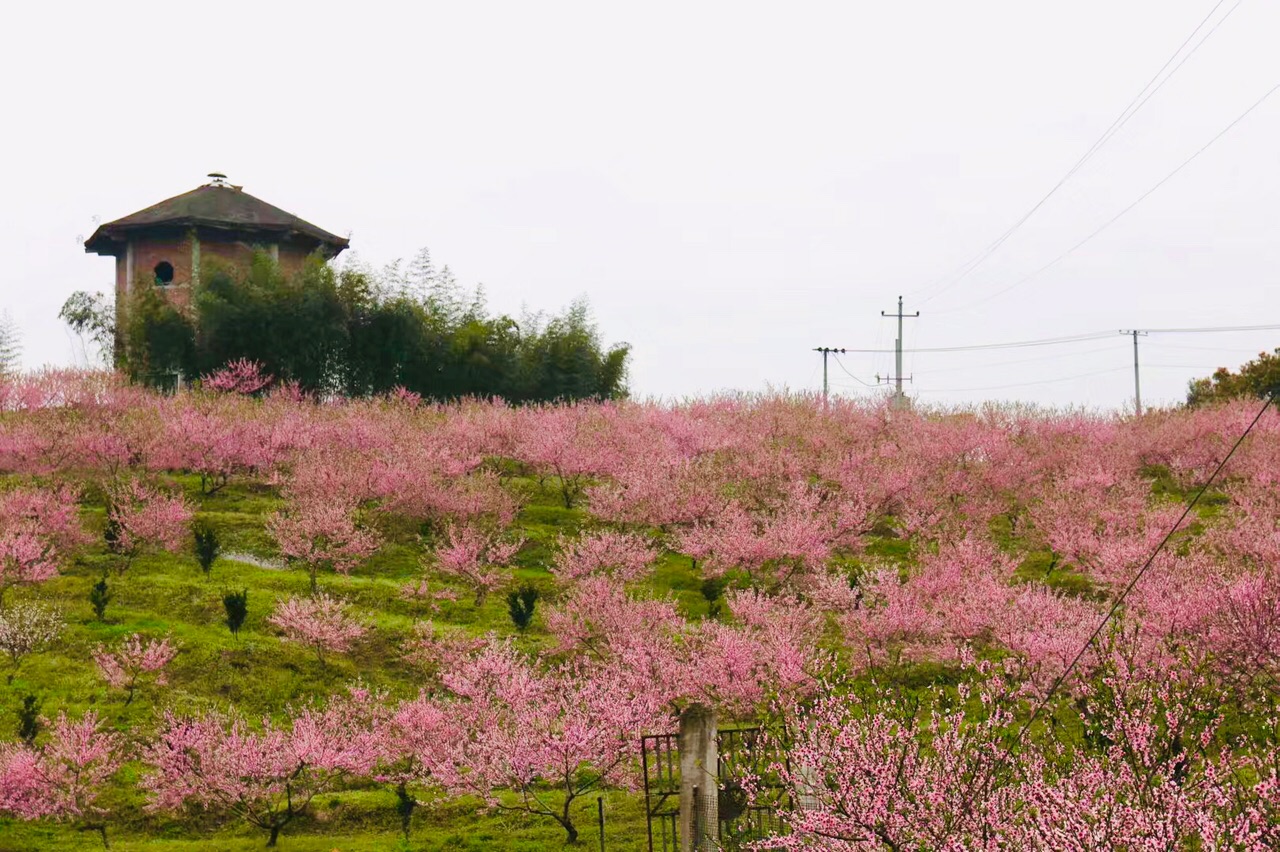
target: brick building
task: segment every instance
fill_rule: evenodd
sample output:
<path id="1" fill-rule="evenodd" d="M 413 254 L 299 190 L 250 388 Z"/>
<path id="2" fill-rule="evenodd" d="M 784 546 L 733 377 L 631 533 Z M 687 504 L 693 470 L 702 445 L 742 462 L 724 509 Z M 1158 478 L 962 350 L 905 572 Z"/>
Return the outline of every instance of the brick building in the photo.
<path id="1" fill-rule="evenodd" d="M 349 246 L 349 242 L 253 196 L 226 181 L 224 174 L 212 173 L 208 184 L 100 226 L 85 243 L 86 252 L 115 257 L 116 267 L 116 315 L 121 316 L 131 289 L 141 285 L 163 287 L 167 298 L 177 305 L 189 305 L 193 285 L 198 284 L 201 262 L 213 258 L 237 266 L 247 266 L 255 251 L 268 251 L 287 275 L 298 270 L 310 254 L 318 253 L 331 258 Z"/>

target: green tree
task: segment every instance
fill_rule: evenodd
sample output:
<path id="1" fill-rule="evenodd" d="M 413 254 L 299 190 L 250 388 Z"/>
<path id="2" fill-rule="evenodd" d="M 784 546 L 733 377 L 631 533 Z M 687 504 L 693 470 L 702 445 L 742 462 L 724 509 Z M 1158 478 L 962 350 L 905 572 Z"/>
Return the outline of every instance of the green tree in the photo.
<path id="1" fill-rule="evenodd" d="M 346 319 L 334 269 L 317 256 L 310 259 L 299 273 L 287 277 L 267 254 L 258 252 L 245 273 L 222 265 L 211 265 L 207 272 L 202 268 L 200 289 L 196 296 L 196 360 L 201 373 L 210 372 L 239 357 L 261 362 L 266 372 L 315 393 L 338 392 L 347 333 Z"/>
<path id="2" fill-rule="evenodd" d="M 624 397 L 628 346 L 604 347 L 585 300 L 548 319 L 538 313 L 521 321 L 488 312 L 482 288 L 464 291 L 446 266 L 437 270 L 425 248 L 405 271 L 400 261 L 377 273 L 352 264 L 339 269 L 314 256 L 295 274 L 286 276 L 271 256 L 257 252 L 246 270 L 210 262 L 203 267 L 190 316 L 171 304 L 160 289 L 139 284 L 122 321 L 122 364 L 133 379 L 152 385 L 165 385 L 177 370 L 188 376 L 211 372 L 241 357 L 261 363 L 265 372 L 315 394 L 375 395 L 402 386 L 432 400 L 498 396 L 517 403 Z M 94 334 L 108 327 L 97 297 L 81 296 L 64 306 L 63 316 L 77 331 Z"/>
<path id="3" fill-rule="evenodd" d="M 1280 390 L 1280 348 L 1271 353 L 1262 352 L 1254 359 L 1246 362 L 1236 373 L 1221 367 L 1209 377 L 1194 380 L 1190 382 L 1187 399 L 1188 406 L 1193 407 L 1244 397 L 1265 398 Z"/>
<path id="4" fill-rule="evenodd" d="M 195 350 L 195 329 L 191 319 L 165 296 L 160 289 L 140 277 L 134 287 L 123 322 L 123 368 L 132 380 L 155 387 L 171 387 L 179 375 L 193 377 L 196 373 Z"/>
<path id="5" fill-rule="evenodd" d="M 67 298 L 58 315 L 80 339 L 87 358 L 92 345 L 96 357 L 108 366 L 122 359 L 121 341 L 117 340 L 117 327 L 114 303 L 107 298 L 106 293 L 78 291 Z"/>

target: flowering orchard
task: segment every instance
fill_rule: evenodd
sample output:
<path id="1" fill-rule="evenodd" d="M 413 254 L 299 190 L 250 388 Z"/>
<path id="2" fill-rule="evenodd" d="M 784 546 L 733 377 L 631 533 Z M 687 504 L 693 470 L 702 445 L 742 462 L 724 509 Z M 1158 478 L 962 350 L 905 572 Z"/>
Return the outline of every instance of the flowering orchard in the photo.
<path id="1" fill-rule="evenodd" d="M 1001 408 L 914 412 L 782 396 L 710 399 L 673 406 L 633 403 L 514 408 L 484 401 L 432 406 L 405 392 L 363 401 L 316 401 L 239 363 L 196 390 L 158 397 L 101 374 L 45 373 L 0 385 L 0 643 L 7 674 L 0 692 L 0 831 L 21 838 L 165 837 L 288 845 L 291 835 L 403 832 L 407 848 L 439 848 L 430 832 L 555 845 L 593 837 L 596 796 L 609 798 L 608 849 L 646 849 L 638 754 L 641 735 L 672 732 L 684 710 L 709 707 L 724 722 L 762 727 L 779 762 L 768 771 L 784 788 L 777 832 L 751 848 L 858 850 L 1070 849 L 1261 850 L 1280 847 L 1280 418 L 1268 411 L 1187 518 L 1182 510 L 1257 413 L 1251 405 L 1149 413 L 1139 418 Z M 193 527 L 217 538 L 208 573 L 192 554 Z M 516 626 L 504 603 L 518 590 L 533 621 Z M 749 793 L 762 794 L 760 778 L 741 778 Z"/>

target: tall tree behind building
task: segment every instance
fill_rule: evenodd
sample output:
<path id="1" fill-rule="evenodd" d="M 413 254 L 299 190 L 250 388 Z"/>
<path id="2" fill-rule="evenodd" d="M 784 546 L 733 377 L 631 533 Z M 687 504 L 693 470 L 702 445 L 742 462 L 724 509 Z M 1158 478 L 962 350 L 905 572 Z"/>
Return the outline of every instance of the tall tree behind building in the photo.
<path id="1" fill-rule="evenodd" d="M 403 387 L 434 400 L 496 396 L 515 402 L 616 398 L 626 394 L 627 344 L 604 346 L 585 301 L 575 302 L 559 315 L 531 314 L 519 319 L 489 313 L 481 287 L 469 292 L 458 284 L 447 266 L 436 269 L 425 249 L 405 268 L 397 262 L 377 272 L 353 264 L 337 267 L 316 258 L 290 277 L 266 254 L 257 254 L 246 270 L 207 263 L 189 309 L 175 307 L 154 287 L 139 285 L 121 319 L 117 364 L 138 382 L 167 385 L 177 373 L 193 378 L 241 358 L 259 362 L 265 371 L 314 393 L 365 396 Z M 81 335 L 110 338 L 115 329 L 100 330 L 106 321 L 94 297 L 78 292 L 63 307 L 62 316 Z"/>

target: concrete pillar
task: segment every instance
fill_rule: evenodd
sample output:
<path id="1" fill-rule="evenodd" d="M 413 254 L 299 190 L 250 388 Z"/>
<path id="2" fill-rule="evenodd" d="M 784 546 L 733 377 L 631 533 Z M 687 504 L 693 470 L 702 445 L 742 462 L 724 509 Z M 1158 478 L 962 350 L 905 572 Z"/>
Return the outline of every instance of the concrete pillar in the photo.
<path id="1" fill-rule="evenodd" d="M 680 852 L 705 852 L 717 848 L 718 820 L 718 764 L 717 725 L 714 711 L 702 705 L 692 705 L 681 714 L 679 728 L 680 784 L 679 819 Z M 693 796 L 696 787 L 697 801 Z"/>
<path id="2" fill-rule="evenodd" d="M 201 248 L 199 237 L 196 229 L 192 228 L 189 233 L 189 237 L 191 245 L 191 266 L 190 283 L 193 289 L 198 286 L 200 278 Z"/>
<path id="3" fill-rule="evenodd" d="M 131 295 L 135 274 L 134 251 L 133 241 L 128 241 L 126 245 L 125 280 L 125 296 Z"/>

